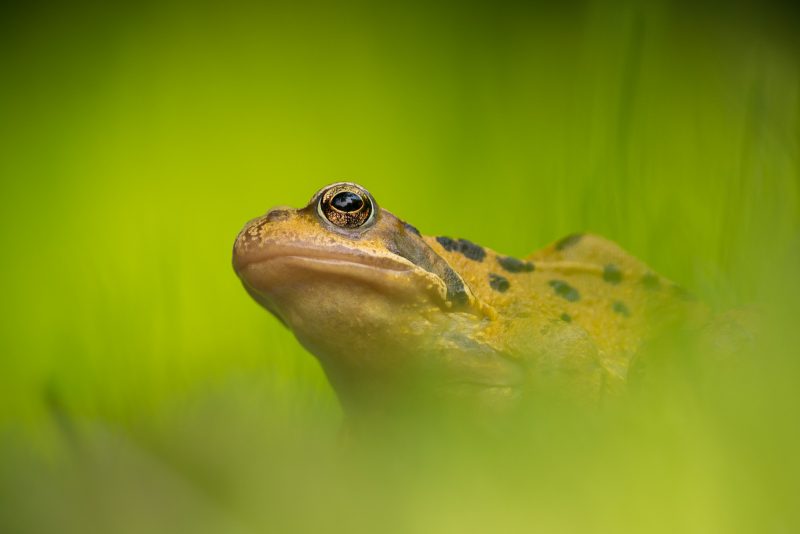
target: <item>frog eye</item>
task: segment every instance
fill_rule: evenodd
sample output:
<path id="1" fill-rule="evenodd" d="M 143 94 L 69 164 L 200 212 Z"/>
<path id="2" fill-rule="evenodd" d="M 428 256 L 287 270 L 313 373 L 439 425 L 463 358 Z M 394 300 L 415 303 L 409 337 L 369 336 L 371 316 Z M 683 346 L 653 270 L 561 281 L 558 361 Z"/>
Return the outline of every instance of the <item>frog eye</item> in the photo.
<path id="1" fill-rule="evenodd" d="M 361 227 L 373 219 L 374 211 L 373 203 L 367 191 L 354 184 L 344 183 L 331 186 L 323 192 L 319 198 L 318 211 L 322 217 L 331 223 L 339 227 L 350 229 Z"/>

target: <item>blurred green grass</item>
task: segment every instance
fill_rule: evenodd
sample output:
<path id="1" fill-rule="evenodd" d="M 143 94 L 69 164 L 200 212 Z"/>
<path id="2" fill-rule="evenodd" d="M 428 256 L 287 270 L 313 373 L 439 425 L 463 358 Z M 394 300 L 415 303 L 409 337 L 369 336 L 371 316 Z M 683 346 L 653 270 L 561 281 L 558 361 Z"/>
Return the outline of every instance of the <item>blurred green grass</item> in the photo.
<path id="1" fill-rule="evenodd" d="M 3 252 L 0 366 L 0 524 L 11 530 L 109 531 L 310 529 L 467 530 L 506 529 L 676 531 L 789 531 L 796 486 L 796 327 L 800 241 L 800 71 L 795 10 L 787 5 L 737 3 L 701 8 L 686 3 L 574 2 L 554 6 L 502 3 L 377 5 L 364 2 L 233 3 L 221 4 L 169 2 L 114 6 L 20 4 L 0 17 L 0 242 Z M 343 459 L 337 435 L 338 408 L 317 364 L 275 320 L 248 299 L 229 266 L 233 237 L 246 220 L 277 204 L 303 205 L 317 188 L 342 178 L 370 188 L 380 204 L 429 233 L 461 236 L 518 257 L 570 232 L 588 230 L 609 236 L 719 310 L 756 303 L 765 317 L 764 343 L 742 370 L 697 378 L 685 370 L 611 415 L 596 417 L 542 410 L 506 444 L 445 440 L 412 461 L 388 445 Z M 53 420 L 54 403 L 74 433 L 69 439 Z"/>

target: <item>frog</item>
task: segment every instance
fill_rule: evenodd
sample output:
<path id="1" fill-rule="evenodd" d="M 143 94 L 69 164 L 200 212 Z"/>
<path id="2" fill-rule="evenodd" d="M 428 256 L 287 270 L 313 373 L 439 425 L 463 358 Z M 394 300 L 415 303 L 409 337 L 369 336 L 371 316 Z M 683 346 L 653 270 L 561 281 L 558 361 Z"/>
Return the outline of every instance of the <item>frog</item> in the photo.
<path id="1" fill-rule="evenodd" d="M 279 206 L 248 222 L 237 236 L 233 249 L 233 267 L 246 291 L 258 303 L 291 330 L 301 345 L 316 357 L 346 413 L 386 412 L 425 398 L 425 403 L 464 403 L 497 411 L 514 405 L 534 391 L 555 390 L 594 402 L 624 389 L 638 354 L 659 329 L 698 311 L 686 291 L 608 239 L 592 233 L 575 233 L 557 240 L 523 258 L 502 254 L 461 237 L 423 235 L 416 227 L 382 208 L 368 190 L 354 182 L 336 182 L 318 190 L 304 208 Z"/>

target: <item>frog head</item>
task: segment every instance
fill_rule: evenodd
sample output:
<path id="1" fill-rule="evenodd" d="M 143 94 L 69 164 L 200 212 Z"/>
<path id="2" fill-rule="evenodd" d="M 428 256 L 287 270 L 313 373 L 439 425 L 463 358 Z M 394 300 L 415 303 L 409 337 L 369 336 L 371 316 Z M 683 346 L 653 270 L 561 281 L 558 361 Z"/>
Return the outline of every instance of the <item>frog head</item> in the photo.
<path id="1" fill-rule="evenodd" d="M 368 190 L 354 183 L 339 182 L 319 190 L 304 208 L 277 207 L 248 223 L 236 238 L 233 255 L 233 267 L 250 295 L 288 327 L 307 350 L 316 355 L 345 407 L 355 404 L 389 402 L 423 382 L 438 390 L 466 384 L 489 388 L 505 388 L 516 379 L 517 370 L 488 343 L 481 341 L 481 332 L 492 319 L 493 309 L 478 299 L 455 269 L 431 247 L 415 228 L 380 207 Z"/>

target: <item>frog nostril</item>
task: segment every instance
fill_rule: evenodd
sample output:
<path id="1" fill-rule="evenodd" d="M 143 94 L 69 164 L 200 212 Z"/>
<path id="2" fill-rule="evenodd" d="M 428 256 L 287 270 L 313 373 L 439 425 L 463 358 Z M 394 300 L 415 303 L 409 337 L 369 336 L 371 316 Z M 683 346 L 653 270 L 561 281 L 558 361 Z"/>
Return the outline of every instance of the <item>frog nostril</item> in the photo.
<path id="1" fill-rule="evenodd" d="M 265 221 L 269 223 L 272 222 L 282 221 L 288 219 L 290 215 L 290 211 L 283 209 L 272 209 L 266 214 Z"/>

